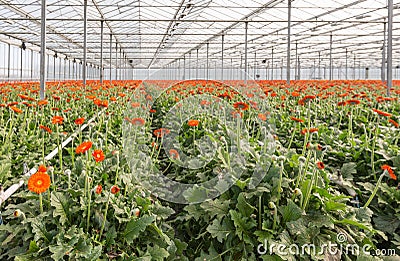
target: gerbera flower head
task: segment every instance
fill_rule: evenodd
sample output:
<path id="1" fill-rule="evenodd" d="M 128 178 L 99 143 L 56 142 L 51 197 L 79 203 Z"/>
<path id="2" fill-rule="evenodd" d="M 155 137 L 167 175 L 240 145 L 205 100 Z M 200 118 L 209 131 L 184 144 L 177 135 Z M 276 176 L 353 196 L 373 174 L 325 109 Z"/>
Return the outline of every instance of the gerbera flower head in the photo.
<path id="1" fill-rule="evenodd" d="M 392 119 L 389 119 L 389 122 L 394 126 L 397 128 L 399 128 L 400 124 Z"/>
<path id="2" fill-rule="evenodd" d="M 145 120 L 142 118 L 132 118 L 134 119 L 130 120 L 131 123 L 136 126 L 143 126 L 145 124 Z"/>
<path id="3" fill-rule="evenodd" d="M 177 159 L 179 158 L 179 154 L 177 150 L 173 149 L 170 149 L 169 152 L 169 154 L 172 159 Z"/>
<path id="4" fill-rule="evenodd" d="M 48 127 L 43 125 L 39 125 L 39 128 L 42 129 L 50 134 L 52 133 L 52 130 Z"/>
<path id="5" fill-rule="evenodd" d="M 258 119 L 260 119 L 262 121 L 266 121 L 267 120 L 267 116 L 265 114 L 261 113 L 258 114 Z"/>
<path id="6" fill-rule="evenodd" d="M 36 172 L 35 174 L 31 175 L 28 181 L 28 189 L 33 192 L 39 194 L 46 192 L 50 185 L 51 184 L 50 177 L 47 173 L 43 172 Z"/>
<path id="7" fill-rule="evenodd" d="M 83 118 L 78 118 L 74 121 L 76 125 L 82 125 L 84 123 L 85 119 Z"/>
<path id="8" fill-rule="evenodd" d="M 302 123 L 305 121 L 299 118 L 291 117 L 290 118 L 290 119 L 297 122 Z"/>
<path id="9" fill-rule="evenodd" d="M 382 116 L 389 117 L 393 116 L 392 115 L 392 114 L 376 109 L 372 109 L 374 112 Z"/>
<path id="10" fill-rule="evenodd" d="M 323 168 L 324 170 L 325 166 L 323 162 L 320 161 L 315 164 L 317 164 L 317 168 L 322 170 Z"/>
<path id="11" fill-rule="evenodd" d="M 104 152 L 101 150 L 94 150 L 92 154 L 92 155 L 94 158 L 96 162 L 100 162 L 104 160 L 105 158 Z"/>
<path id="12" fill-rule="evenodd" d="M 102 190 L 102 184 L 101 186 L 100 184 L 96 186 L 95 193 L 97 194 L 101 194 Z"/>
<path id="13" fill-rule="evenodd" d="M 52 120 L 52 124 L 63 124 L 63 122 L 64 118 L 61 116 L 53 116 Z"/>
<path id="14" fill-rule="evenodd" d="M 240 110 L 247 110 L 249 109 L 249 105 L 247 103 L 241 102 L 237 102 L 233 104 L 234 108 Z"/>
<path id="15" fill-rule="evenodd" d="M 195 127 L 199 125 L 199 120 L 197 120 L 191 119 L 190 121 L 189 119 L 187 124 L 191 127 Z"/>
<path id="16" fill-rule="evenodd" d="M 91 141 L 87 141 L 85 142 L 84 142 L 77 147 L 75 151 L 76 151 L 77 154 L 85 153 L 87 151 L 92 147 L 92 143 Z"/>
<path id="17" fill-rule="evenodd" d="M 11 106 L 10 109 L 14 111 L 14 112 L 19 114 L 23 112 L 20 108 L 13 106 Z"/>
<path id="18" fill-rule="evenodd" d="M 117 194 L 120 190 L 120 189 L 117 185 L 113 185 L 110 190 L 111 193 L 113 194 Z"/>
<path id="19" fill-rule="evenodd" d="M 162 128 L 154 130 L 153 134 L 157 137 L 160 138 L 170 133 L 170 130 L 169 130 L 165 128 Z"/>
<path id="20" fill-rule="evenodd" d="M 396 180 L 397 180 L 397 176 L 395 174 L 393 170 L 390 166 L 385 164 L 386 165 L 382 165 L 381 168 L 382 170 L 387 171 L 387 172 L 389 175 L 391 179 Z"/>

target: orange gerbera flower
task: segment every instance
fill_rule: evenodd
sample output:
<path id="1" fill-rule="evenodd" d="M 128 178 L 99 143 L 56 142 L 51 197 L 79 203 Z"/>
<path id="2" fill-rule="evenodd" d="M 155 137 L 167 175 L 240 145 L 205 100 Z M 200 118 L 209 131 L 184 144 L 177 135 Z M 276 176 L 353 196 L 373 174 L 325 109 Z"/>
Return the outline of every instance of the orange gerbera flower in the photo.
<path id="1" fill-rule="evenodd" d="M 382 116 L 389 117 L 393 116 L 392 115 L 392 114 L 376 109 L 372 109 L 373 111 Z"/>
<path id="2" fill-rule="evenodd" d="M 395 126 L 397 128 L 399 128 L 400 125 L 398 125 L 400 124 L 395 121 L 391 119 L 389 119 L 389 122 Z"/>
<path id="3" fill-rule="evenodd" d="M 120 190 L 121 189 L 117 186 L 115 185 L 113 186 L 112 186 L 110 191 L 111 191 L 112 194 L 117 194 Z"/>
<path id="4" fill-rule="evenodd" d="M 360 104 L 360 100 L 352 99 L 347 101 L 346 100 L 346 104 L 351 105 L 356 105 Z"/>
<path id="5" fill-rule="evenodd" d="M 84 123 L 85 119 L 83 118 L 77 118 L 74 122 L 76 123 L 74 124 L 81 125 Z"/>
<path id="6" fill-rule="evenodd" d="M 247 103 L 241 102 L 237 102 L 233 104 L 234 108 L 241 110 L 245 110 L 249 109 L 249 105 Z"/>
<path id="7" fill-rule="evenodd" d="M 76 151 L 77 154 L 85 153 L 87 151 L 92 147 L 92 143 L 91 141 L 87 141 L 85 142 L 84 142 L 77 147 L 75 151 Z"/>
<path id="8" fill-rule="evenodd" d="M 19 114 L 23 112 L 20 108 L 13 106 L 10 107 L 14 112 Z"/>
<path id="9" fill-rule="evenodd" d="M 169 130 L 165 128 L 162 128 L 154 130 L 154 132 L 153 132 L 156 137 L 160 138 L 170 133 L 170 130 Z"/>
<path id="10" fill-rule="evenodd" d="M 266 121 L 267 120 L 267 116 L 265 114 L 261 113 L 260 114 L 259 112 L 258 117 L 261 121 Z"/>
<path id="11" fill-rule="evenodd" d="M 101 186 L 100 184 L 96 186 L 95 193 L 97 194 L 101 194 L 102 190 L 102 184 Z"/>
<path id="12" fill-rule="evenodd" d="M 140 103 L 136 102 L 134 102 L 130 105 L 134 108 L 136 108 L 140 107 Z"/>
<path id="13" fill-rule="evenodd" d="M 311 133 L 318 132 L 318 128 L 310 128 L 308 131 Z"/>
<path id="14" fill-rule="evenodd" d="M 63 122 L 64 118 L 61 116 L 53 116 L 52 120 L 52 124 L 63 124 Z"/>
<path id="15" fill-rule="evenodd" d="M 96 162 L 100 162 L 104 160 L 105 158 L 105 156 L 102 150 L 94 150 L 92 154 L 92 155 L 94 158 Z"/>
<path id="16" fill-rule="evenodd" d="M 191 127 L 195 127 L 199 125 L 199 120 L 189 120 L 187 124 Z"/>
<path id="17" fill-rule="evenodd" d="M 132 118 L 134 119 L 130 120 L 131 123 L 136 126 L 143 126 L 145 124 L 145 120 L 142 118 Z"/>
<path id="18" fill-rule="evenodd" d="M 397 176 L 394 173 L 393 169 L 388 165 L 383 165 L 382 164 L 381 169 L 385 171 L 385 169 L 388 173 L 391 179 L 396 180 L 397 180 Z"/>
<path id="19" fill-rule="evenodd" d="M 33 192 L 39 194 L 40 194 L 46 191 L 50 186 L 51 182 L 50 177 L 47 173 L 43 172 L 38 172 L 30 176 L 30 177 L 28 181 L 28 189 Z"/>
<path id="20" fill-rule="evenodd" d="M 170 149 L 169 152 L 169 154 L 172 159 L 177 159 L 179 158 L 179 154 L 177 150 L 173 149 Z"/>
<path id="21" fill-rule="evenodd" d="M 38 169 L 38 172 L 46 172 L 47 170 L 46 166 L 42 165 L 40 165 Z"/>
<path id="22" fill-rule="evenodd" d="M 297 122 L 302 123 L 305 121 L 303 120 L 298 118 L 292 117 L 290 117 L 290 119 Z"/>
<path id="23" fill-rule="evenodd" d="M 319 161 L 318 163 L 317 161 L 317 168 L 322 170 L 323 169 L 325 168 L 324 163 Z"/>
<path id="24" fill-rule="evenodd" d="M 43 125 L 39 125 L 39 128 L 44 130 L 50 134 L 52 133 L 52 130 L 48 127 Z"/>

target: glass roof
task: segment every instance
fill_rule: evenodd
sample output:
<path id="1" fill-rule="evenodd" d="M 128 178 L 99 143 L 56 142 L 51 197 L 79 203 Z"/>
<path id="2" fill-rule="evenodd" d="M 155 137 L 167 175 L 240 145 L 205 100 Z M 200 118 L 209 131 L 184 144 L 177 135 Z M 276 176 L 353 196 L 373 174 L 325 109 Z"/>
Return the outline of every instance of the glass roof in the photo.
<path id="1" fill-rule="evenodd" d="M 88 19 L 87 54 L 88 64 L 100 65 L 101 39 L 101 23 L 104 27 L 103 39 L 104 67 L 116 66 L 116 55 L 126 58 L 126 63 L 137 68 L 160 68 L 178 61 L 182 64 L 185 56 L 185 66 L 205 65 L 206 61 L 206 50 L 208 44 L 210 64 L 222 62 L 222 35 L 224 35 L 224 63 L 239 66 L 243 63 L 245 46 L 245 21 L 248 21 L 248 58 L 250 63 L 261 64 L 264 59 L 271 61 L 274 52 L 274 63 L 278 66 L 286 63 L 288 21 L 288 0 L 253 1 L 233 0 L 88 0 Z M 354 59 L 363 66 L 380 66 L 382 59 L 382 48 L 384 36 L 384 23 L 388 13 L 386 0 L 342 0 L 296 0 L 292 2 L 291 47 L 291 63 L 295 64 L 297 52 L 301 65 L 308 66 L 315 63 L 325 66 L 329 64 L 330 38 L 332 34 L 332 57 L 335 66 L 345 65 L 346 59 L 346 51 L 349 65 L 354 63 Z M 55 52 L 63 58 L 83 60 L 83 0 L 47 0 L 47 46 L 51 55 Z M 0 40 L 20 44 L 23 40 L 29 49 L 40 50 L 40 30 L 41 0 L 0 0 Z M 396 21 L 400 13 L 400 4 L 396 4 L 394 10 L 393 41 L 393 58 L 400 57 L 400 24 Z M 113 52 L 110 60 L 110 47 Z M 110 35 L 112 42 L 110 46 Z"/>

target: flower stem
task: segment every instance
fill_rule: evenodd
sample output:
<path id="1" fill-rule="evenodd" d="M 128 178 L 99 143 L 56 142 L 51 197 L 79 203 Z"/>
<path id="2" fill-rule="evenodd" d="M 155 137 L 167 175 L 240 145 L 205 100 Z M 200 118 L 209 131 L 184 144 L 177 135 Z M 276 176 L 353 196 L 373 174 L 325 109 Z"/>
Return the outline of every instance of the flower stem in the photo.
<path id="1" fill-rule="evenodd" d="M 367 208 L 372 201 L 376 194 L 379 188 L 383 178 L 385 175 L 387 171 L 385 170 L 380 176 L 374 189 L 373 192 L 370 197 L 366 203 L 363 208 Z"/>
<path id="2" fill-rule="evenodd" d="M 104 230 L 104 229 L 106 221 L 107 215 L 110 199 L 110 197 L 111 193 L 109 192 L 108 192 L 108 196 L 106 206 L 104 213 L 103 221 L 102 224 L 101 229 L 99 235 L 99 239 L 100 241 Z"/>
<path id="3" fill-rule="evenodd" d="M 39 194 L 39 198 L 40 210 L 41 215 L 43 212 L 43 199 L 42 194 Z"/>

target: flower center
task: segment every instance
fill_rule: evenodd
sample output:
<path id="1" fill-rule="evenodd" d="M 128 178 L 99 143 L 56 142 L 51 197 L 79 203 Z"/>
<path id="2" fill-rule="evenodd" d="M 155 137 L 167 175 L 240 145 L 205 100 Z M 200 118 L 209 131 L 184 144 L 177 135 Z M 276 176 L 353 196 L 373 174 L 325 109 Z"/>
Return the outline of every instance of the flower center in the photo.
<path id="1" fill-rule="evenodd" d="M 38 184 L 39 186 L 43 184 L 42 180 L 38 180 L 37 182 L 37 186 Z"/>

